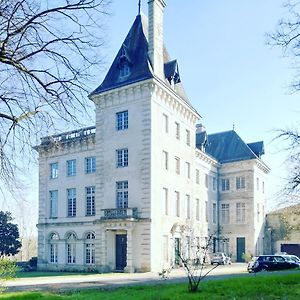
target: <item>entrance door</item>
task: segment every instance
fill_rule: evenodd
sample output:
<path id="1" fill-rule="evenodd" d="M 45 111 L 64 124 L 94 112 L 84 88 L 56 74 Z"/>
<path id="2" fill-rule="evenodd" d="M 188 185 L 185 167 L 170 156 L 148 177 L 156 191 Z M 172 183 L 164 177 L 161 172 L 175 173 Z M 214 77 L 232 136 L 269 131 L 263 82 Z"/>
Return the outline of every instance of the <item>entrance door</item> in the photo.
<path id="1" fill-rule="evenodd" d="M 243 254 L 245 254 L 245 238 L 243 237 L 238 237 L 237 240 L 237 262 L 243 262 L 246 260 L 243 258 Z"/>
<path id="2" fill-rule="evenodd" d="M 181 249 L 180 248 L 180 238 L 175 238 L 175 264 L 178 265 L 179 265 L 181 261 L 180 260 L 180 253 Z"/>
<path id="3" fill-rule="evenodd" d="M 119 271 L 123 271 L 127 264 L 127 235 L 125 234 L 117 234 L 116 237 L 116 270 Z"/>

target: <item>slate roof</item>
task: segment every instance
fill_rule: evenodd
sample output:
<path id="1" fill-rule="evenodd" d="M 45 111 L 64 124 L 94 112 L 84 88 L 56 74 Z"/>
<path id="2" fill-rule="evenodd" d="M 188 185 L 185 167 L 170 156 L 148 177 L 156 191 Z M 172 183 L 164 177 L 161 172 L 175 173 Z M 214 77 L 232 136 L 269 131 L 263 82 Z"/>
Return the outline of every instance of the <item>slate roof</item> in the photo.
<path id="1" fill-rule="evenodd" d="M 144 30 L 145 26 L 145 22 L 142 21 L 142 16 L 138 15 L 135 20 L 129 32 L 115 58 L 106 76 L 101 85 L 92 92 L 91 95 L 97 94 L 102 92 L 133 83 L 151 78 L 153 77 L 148 57 L 148 44 Z M 130 75 L 124 78 L 120 78 L 120 72 L 119 63 L 121 56 L 122 49 L 126 49 L 126 56 L 128 56 L 129 63 L 130 67 Z"/>
<path id="2" fill-rule="evenodd" d="M 148 53 L 148 20 L 146 16 L 142 15 L 138 15 L 135 20 L 113 62 L 106 76 L 101 85 L 94 90 L 89 96 L 91 96 L 113 89 L 148 79 L 149 79 L 154 77 L 152 68 Z M 171 61 L 170 57 L 165 47 L 164 48 L 164 67 L 166 80 L 165 81 L 166 85 L 173 88 L 178 95 L 195 111 L 196 111 L 191 105 L 185 92 L 180 80 L 178 68 L 178 64 L 176 60 Z M 125 77 L 120 77 L 120 60 L 125 57 L 127 59 L 130 69 L 130 75 Z M 168 78 L 175 76 L 176 83 L 173 87 Z"/>
<path id="3" fill-rule="evenodd" d="M 220 133 L 210 134 L 207 137 L 207 141 L 205 151 L 207 153 L 213 157 L 221 163 L 225 163 L 238 161 L 251 159 L 255 159 L 260 157 L 246 144 L 234 130 L 223 132 Z M 255 150 L 262 149 L 258 147 L 259 145 L 263 147 L 263 142 L 254 143 L 250 144 Z M 197 134 L 196 139 L 197 144 L 197 136 L 200 134 Z M 199 139 L 202 139 L 201 134 Z"/>
<path id="4" fill-rule="evenodd" d="M 265 154 L 264 146 L 263 141 L 258 141 L 260 142 L 249 143 L 247 144 L 254 153 L 259 157 L 260 157 L 264 154 Z"/>

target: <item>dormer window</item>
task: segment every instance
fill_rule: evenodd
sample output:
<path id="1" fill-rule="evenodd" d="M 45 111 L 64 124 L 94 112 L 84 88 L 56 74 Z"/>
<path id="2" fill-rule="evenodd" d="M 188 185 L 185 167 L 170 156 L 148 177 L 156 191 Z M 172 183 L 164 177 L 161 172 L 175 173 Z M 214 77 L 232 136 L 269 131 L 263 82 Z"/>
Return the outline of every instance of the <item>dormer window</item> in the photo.
<path id="1" fill-rule="evenodd" d="M 125 45 L 123 45 L 120 51 L 119 64 L 120 74 L 120 78 L 124 78 L 129 76 L 130 74 L 130 63 L 128 55 L 126 49 L 125 50 Z"/>
<path id="2" fill-rule="evenodd" d="M 121 78 L 126 77 L 130 75 L 130 69 L 129 65 L 127 61 L 126 60 L 120 68 L 120 76 Z"/>
<path id="3" fill-rule="evenodd" d="M 177 84 L 181 82 L 178 66 L 177 60 L 173 60 L 166 63 L 164 65 L 165 78 L 168 80 L 169 84 L 173 87 Z"/>

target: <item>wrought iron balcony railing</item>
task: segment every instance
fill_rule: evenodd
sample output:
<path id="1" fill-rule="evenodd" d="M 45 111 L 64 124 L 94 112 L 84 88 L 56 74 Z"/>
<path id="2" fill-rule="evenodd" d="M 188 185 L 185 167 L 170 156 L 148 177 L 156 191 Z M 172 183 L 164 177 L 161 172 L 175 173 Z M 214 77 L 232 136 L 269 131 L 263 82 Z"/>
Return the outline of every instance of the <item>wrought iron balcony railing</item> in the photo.
<path id="1" fill-rule="evenodd" d="M 108 209 L 102 209 L 102 212 L 101 219 L 107 220 L 114 219 L 137 219 L 138 217 L 138 213 L 137 208 L 112 208 Z"/>

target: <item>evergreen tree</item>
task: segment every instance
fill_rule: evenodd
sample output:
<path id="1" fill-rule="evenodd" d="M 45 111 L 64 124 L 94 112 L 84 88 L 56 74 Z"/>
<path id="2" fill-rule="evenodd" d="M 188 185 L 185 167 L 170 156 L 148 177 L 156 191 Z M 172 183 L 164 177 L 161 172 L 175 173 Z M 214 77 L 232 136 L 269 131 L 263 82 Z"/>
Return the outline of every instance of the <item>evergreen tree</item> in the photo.
<path id="1" fill-rule="evenodd" d="M 19 240 L 19 235 L 18 226 L 10 222 L 14 219 L 12 219 L 11 214 L 10 212 L 6 212 L 0 211 L 0 257 L 14 255 L 18 253 L 21 246 L 21 244 Z"/>

